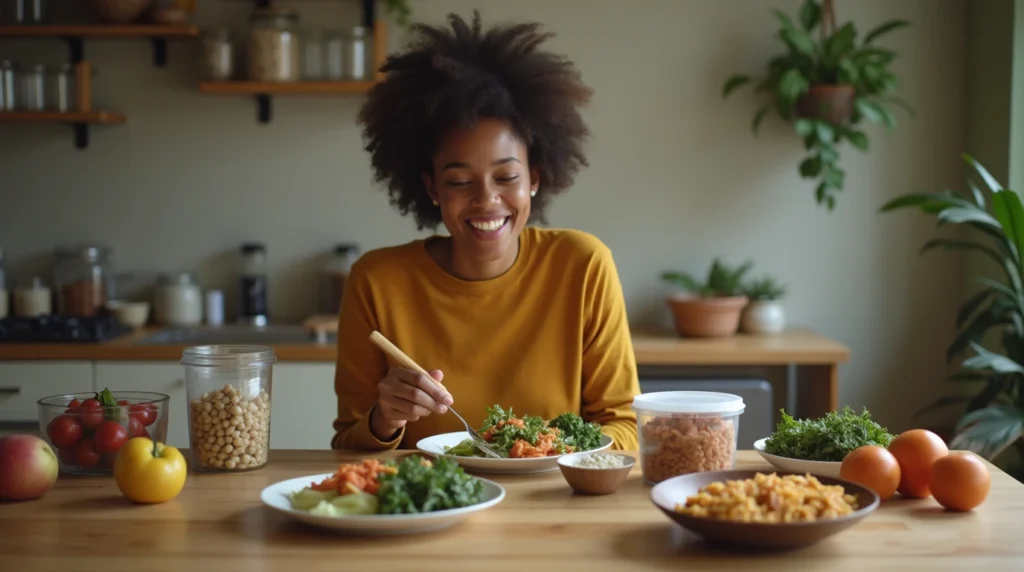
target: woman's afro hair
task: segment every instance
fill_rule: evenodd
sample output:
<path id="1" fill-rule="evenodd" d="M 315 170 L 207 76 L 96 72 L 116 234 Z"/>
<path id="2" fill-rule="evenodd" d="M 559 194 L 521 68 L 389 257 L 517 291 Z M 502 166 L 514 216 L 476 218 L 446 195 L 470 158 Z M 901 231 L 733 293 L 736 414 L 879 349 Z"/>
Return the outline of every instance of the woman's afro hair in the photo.
<path id="1" fill-rule="evenodd" d="M 470 126 L 481 117 L 506 120 L 526 145 L 531 166 L 539 171 L 540 185 L 532 204 L 532 217 L 544 222 L 544 207 L 550 197 L 570 187 L 580 167 L 589 165 L 581 147 L 590 133 L 577 109 L 589 101 L 592 91 L 584 84 L 572 63 L 559 56 L 536 49 L 554 34 L 540 32 L 540 23 L 501 25 L 482 31 L 479 13 L 475 11 L 472 26 L 455 14 L 448 15 L 450 29 L 417 23 L 410 26 L 411 40 L 406 51 L 389 56 L 380 70 L 387 76 L 370 91 L 368 101 L 359 114 L 366 150 L 370 153 L 375 182 L 386 182 L 390 203 L 404 215 L 412 213 L 419 229 L 436 228 L 442 221 L 440 212 L 429 197 L 423 184 L 422 172 L 432 172 L 432 158 L 437 145 L 453 129 Z"/>

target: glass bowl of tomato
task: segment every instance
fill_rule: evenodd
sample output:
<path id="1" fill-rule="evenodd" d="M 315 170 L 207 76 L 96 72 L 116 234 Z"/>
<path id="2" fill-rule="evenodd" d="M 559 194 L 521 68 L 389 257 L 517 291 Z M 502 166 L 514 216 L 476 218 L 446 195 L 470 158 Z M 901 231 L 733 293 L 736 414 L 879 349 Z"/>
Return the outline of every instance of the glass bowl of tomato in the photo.
<path id="1" fill-rule="evenodd" d="M 168 419 L 169 396 L 161 393 L 137 391 L 112 391 L 105 389 L 101 392 L 87 392 L 50 396 L 37 400 L 40 428 L 44 438 L 57 453 L 61 472 L 85 475 L 111 475 L 115 456 L 129 439 L 140 436 L 163 442 L 166 438 Z"/>

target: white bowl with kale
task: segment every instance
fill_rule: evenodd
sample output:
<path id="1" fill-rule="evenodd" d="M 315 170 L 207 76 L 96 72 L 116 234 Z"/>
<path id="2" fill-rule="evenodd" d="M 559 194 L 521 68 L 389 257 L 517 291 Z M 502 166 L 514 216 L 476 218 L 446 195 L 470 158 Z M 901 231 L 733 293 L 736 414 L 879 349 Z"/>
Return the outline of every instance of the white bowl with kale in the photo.
<path id="1" fill-rule="evenodd" d="M 841 411 L 828 413 L 823 417 L 812 419 L 797 419 L 782 411 L 782 418 L 773 434 L 754 443 L 754 448 L 765 460 L 782 471 L 808 473 L 818 476 L 838 478 L 842 461 L 850 452 L 861 446 L 874 445 L 887 448 L 894 435 L 872 419 L 870 413 L 865 409 L 859 414 L 847 407 Z"/>

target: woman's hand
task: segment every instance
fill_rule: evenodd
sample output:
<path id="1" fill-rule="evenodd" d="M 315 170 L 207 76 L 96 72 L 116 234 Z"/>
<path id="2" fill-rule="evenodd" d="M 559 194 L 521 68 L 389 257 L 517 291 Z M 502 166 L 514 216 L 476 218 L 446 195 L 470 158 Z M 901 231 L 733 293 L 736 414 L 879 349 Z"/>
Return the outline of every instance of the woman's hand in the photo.
<path id="1" fill-rule="evenodd" d="M 453 399 L 441 383 L 444 374 L 439 370 L 434 370 L 429 373 L 433 379 L 413 370 L 393 366 L 378 384 L 378 400 L 369 421 L 371 430 L 379 440 L 389 440 L 392 435 L 410 421 L 415 421 L 432 413 L 443 414 L 447 412 L 447 406 L 453 404 Z"/>

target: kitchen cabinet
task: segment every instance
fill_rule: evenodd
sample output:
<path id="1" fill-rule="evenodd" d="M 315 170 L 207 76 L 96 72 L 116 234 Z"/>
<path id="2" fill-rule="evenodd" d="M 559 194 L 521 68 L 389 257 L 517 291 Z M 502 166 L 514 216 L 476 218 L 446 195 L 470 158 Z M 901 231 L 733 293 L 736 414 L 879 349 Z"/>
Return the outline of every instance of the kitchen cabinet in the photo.
<path id="1" fill-rule="evenodd" d="M 336 401 L 333 390 L 334 364 L 297 362 L 279 363 L 274 366 L 272 384 L 271 429 L 270 443 L 273 449 L 329 449 L 333 432 L 332 423 L 336 415 Z M 183 366 L 176 362 L 158 361 L 98 361 L 95 367 L 96 387 L 108 387 L 113 391 L 153 391 L 170 395 L 167 443 L 176 447 L 188 447 L 188 408 Z"/>
<path id="2" fill-rule="evenodd" d="M 9 433 L 28 433 L 39 434 L 37 400 L 47 396 L 71 393 L 95 391 L 92 363 L 88 361 L 41 361 L 0 362 L 0 434 Z"/>

